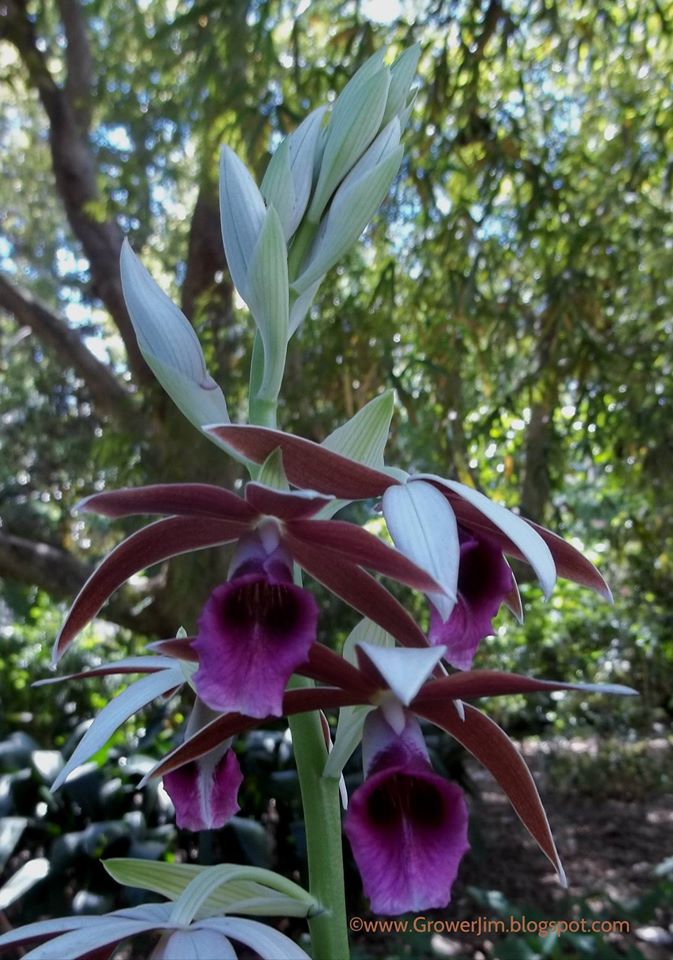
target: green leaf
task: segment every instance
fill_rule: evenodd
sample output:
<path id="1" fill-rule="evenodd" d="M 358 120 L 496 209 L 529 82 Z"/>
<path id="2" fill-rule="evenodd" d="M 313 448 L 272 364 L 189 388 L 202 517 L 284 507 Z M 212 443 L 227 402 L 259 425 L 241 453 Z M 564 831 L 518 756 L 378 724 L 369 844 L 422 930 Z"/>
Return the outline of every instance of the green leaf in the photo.
<path id="1" fill-rule="evenodd" d="M 289 317 L 289 289 L 287 259 L 287 249 L 280 219 L 274 207 L 270 206 L 267 211 L 264 223 L 256 246 L 251 258 L 248 275 L 248 304 L 258 327 L 264 348 L 264 365 L 262 379 L 257 395 L 261 400 L 274 401 L 278 395 L 284 371 L 288 337 Z"/>

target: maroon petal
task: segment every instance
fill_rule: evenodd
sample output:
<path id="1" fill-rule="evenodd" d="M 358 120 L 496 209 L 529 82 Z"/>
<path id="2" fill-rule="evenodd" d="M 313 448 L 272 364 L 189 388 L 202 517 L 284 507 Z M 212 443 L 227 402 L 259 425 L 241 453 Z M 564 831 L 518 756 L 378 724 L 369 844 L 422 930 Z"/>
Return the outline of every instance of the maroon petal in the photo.
<path id="1" fill-rule="evenodd" d="M 267 428 L 245 425 L 223 425 L 208 428 L 207 432 L 212 433 L 236 451 L 256 463 L 261 463 L 275 450 L 280 448 L 283 455 L 283 465 L 289 481 L 295 486 L 350 500 L 367 499 L 379 496 L 391 485 L 399 482 L 386 474 L 330 451 L 325 447 L 303 438 Z"/>
<path id="2" fill-rule="evenodd" d="M 148 644 L 147 647 L 157 653 L 190 662 L 198 662 L 198 658 L 192 646 L 195 637 L 178 637 L 157 641 Z"/>
<path id="3" fill-rule="evenodd" d="M 527 830 L 556 869 L 561 882 L 565 884 L 565 875 L 555 845 L 544 808 L 534 781 L 523 759 L 513 743 L 500 727 L 477 709 L 465 704 L 465 719 L 460 718 L 452 702 L 439 704 L 425 701 L 421 704 L 415 702 L 414 710 L 422 717 L 432 722 L 449 733 L 469 751 L 492 775 L 502 788 Z"/>
<path id="4" fill-rule="evenodd" d="M 403 735 L 372 759 L 368 777 L 351 798 L 344 828 L 348 837 L 374 913 L 387 915 L 445 907 L 448 903 L 461 859 L 469 847 L 467 840 L 467 807 L 461 790 L 433 772 L 429 762 L 418 749 L 415 739 L 407 737 Z M 367 738 L 367 725 L 372 717 L 379 726 L 386 723 L 373 714 L 366 719 L 364 748 Z"/>
<path id="5" fill-rule="evenodd" d="M 447 677 L 427 682 L 413 702 L 413 709 L 422 709 L 424 704 L 453 699 L 470 699 L 483 697 L 541 692 L 583 690 L 601 692 L 601 685 L 577 684 L 558 681 L 543 680 L 496 670 L 474 670 L 460 672 Z M 629 688 L 607 685 L 603 685 L 603 693 L 626 693 Z"/>
<path id="6" fill-rule="evenodd" d="M 249 521 L 255 518 L 256 512 L 246 501 L 226 489 L 213 485 L 197 483 L 152 485 L 116 490 L 95 494 L 81 501 L 78 507 L 82 511 L 95 513 L 114 518 L 152 514 L 208 516 L 225 520 Z"/>
<path id="7" fill-rule="evenodd" d="M 229 748 L 223 753 L 219 750 L 186 764 L 164 776 L 164 786 L 174 805 L 177 827 L 193 831 L 221 828 L 239 809 L 237 797 L 243 778 L 236 754 Z"/>
<path id="8" fill-rule="evenodd" d="M 78 633 L 94 618 L 105 602 L 129 577 L 148 567 L 177 555 L 229 542 L 238 538 L 247 529 L 247 525 L 236 521 L 221 521 L 203 518 L 174 517 L 156 522 L 135 533 L 119 544 L 102 562 L 86 582 L 71 607 L 55 646 L 53 657 L 58 660 Z"/>
<path id="9" fill-rule="evenodd" d="M 430 575 L 399 551 L 389 546 L 372 534 L 354 524 L 336 520 L 298 520 L 288 524 L 287 529 L 293 536 L 311 544 L 317 545 L 323 550 L 331 550 L 354 563 L 368 567 L 382 574 L 421 591 L 442 591 L 442 589 Z M 333 562 L 338 562 L 336 556 Z"/>
<path id="10" fill-rule="evenodd" d="M 531 521 L 525 521 L 544 539 L 551 551 L 557 570 L 558 575 L 595 590 L 612 603 L 612 596 L 609 586 L 594 565 L 576 548 L 561 537 L 549 530 Z"/>
<path id="11" fill-rule="evenodd" d="M 288 534 L 284 539 L 290 549 L 295 560 L 313 577 L 355 609 L 376 623 L 398 640 L 402 644 L 408 646 L 427 646 L 425 635 L 405 609 L 381 584 L 359 567 L 343 561 L 336 562 L 332 553 Z"/>
<path id="12" fill-rule="evenodd" d="M 380 678 L 376 678 L 375 682 L 371 682 L 354 666 L 342 657 L 321 644 L 312 645 L 307 663 L 298 668 L 296 672 L 303 676 L 362 696 L 365 701 L 376 690 L 380 687 Z"/>
<path id="13" fill-rule="evenodd" d="M 299 665 L 305 662 L 316 637 L 318 613 L 317 603 L 309 592 L 291 583 L 275 581 L 263 574 L 254 573 L 238 577 L 214 589 L 200 617 L 198 635 L 192 646 L 199 657 L 199 669 L 192 677 L 198 694 L 209 707 L 222 712 L 238 711 L 252 717 L 281 716 L 284 689 L 290 677 Z"/>
<path id="14" fill-rule="evenodd" d="M 273 720 L 271 716 L 263 718 L 253 718 L 237 713 L 231 713 L 217 718 L 192 737 L 186 740 L 165 757 L 149 774 L 147 778 L 159 777 L 211 751 L 230 738 L 262 724 L 266 720 Z M 283 715 L 288 716 L 300 713 L 351 706 L 367 702 L 363 696 L 339 689 L 327 688 L 306 688 L 286 692 L 283 701 Z"/>
<path id="15" fill-rule="evenodd" d="M 513 588 L 513 575 L 499 547 L 490 540 L 471 538 L 461 544 L 457 601 L 447 621 L 443 623 L 437 610 L 432 606 L 429 634 L 430 644 L 447 646 L 446 660 L 454 667 L 462 670 L 470 668 L 480 640 L 492 633 L 492 620 Z"/>
<path id="16" fill-rule="evenodd" d="M 333 498 L 309 491 L 294 492 L 275 489 L 255 482 L 249 482 L 245 488 L 246 501 L 260 514 L 266 514 L 286 520 L 311 517 L 332 502 Z"/>

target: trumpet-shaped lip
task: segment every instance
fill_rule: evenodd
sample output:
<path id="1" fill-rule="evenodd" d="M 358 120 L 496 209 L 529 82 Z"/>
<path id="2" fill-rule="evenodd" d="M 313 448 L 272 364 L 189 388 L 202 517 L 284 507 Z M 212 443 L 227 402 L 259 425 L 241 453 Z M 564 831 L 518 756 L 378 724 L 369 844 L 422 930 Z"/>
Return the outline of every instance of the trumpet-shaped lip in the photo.
<path id="1" fill-rule="evenodd" d="M 351 798 L 344 828 L 349 840 L 362 877 L 365 892 L 375 913 L 392 915 L 413 911 L 447 906 L 462 857 L 468 849 L 467 832 L 468 815 L 465 801 L 461 790 L 433 772 L 429 762 L 415 745 L 401 737 L 372 759 L 366 780 Z"/>
<path id="2" fill-rule="evenodd" d="M 225 824 L 239 809 L 237 797 L 243 778 L 236 755 L 230 748 L 223 752 L 219 750 L 189 763 L 167 774 L 164 778 L 164 787 L 174 803 L 177 827 L 193 831 L 208 829 L 217 829 Z"/>
<path id="3" fill-rule="evenodd" d="M 429 643 L 444 645 L 446 649 L 445 659 L 455 668 L 463 670 L 470 668 L 480 641 L 492 632 L 492 620 L 514 586 L 513 574 L 498 546 L 488 539 L 476 538 L 468 535 L 461 541 L 458 580 L 458 600 L 448 619 L 444 623 L 436 608 L 432 606 L 429 634 Z"/>
<path id="4" fill-rule="evenodd" d="M 222 712 L 238 711 L 252 717 L 281 716 L 285 688 L 292 673 L 306 661 L 310 649 L 316 638 L 318 611 L 317 604 L 311 594 L 290 582 L 280 581 L 262 572 L 239 576 L 215 589 L 208 600 L 200 617 L 198 635 L 192 645 L 199 658 L 199 667 L 193 679 L 198 694 L 209 707 Z"/>

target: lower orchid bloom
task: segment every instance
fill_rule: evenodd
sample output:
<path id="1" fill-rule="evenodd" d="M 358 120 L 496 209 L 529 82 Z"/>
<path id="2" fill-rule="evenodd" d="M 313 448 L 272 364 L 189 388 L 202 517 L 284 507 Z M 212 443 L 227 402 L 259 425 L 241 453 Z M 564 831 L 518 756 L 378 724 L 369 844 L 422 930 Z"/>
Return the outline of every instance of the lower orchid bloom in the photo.
<path id="1" fill-rule="evenodd" d="M 432 576 L 441 589 L 424 590 L 431 605 L 430 643 L 447 646 L 446 661 L 461 669 L 469 668 L 480 640 L 492 632 L 492 620 L 503 601 L 520 620 L 522 609 L 517 586 L 504 555 L 528 562 L 535 572 L 546 596 L 550 594 L 558 574 L 597 591 L 609 600 L 611 593 L 600 573 L 577 549 L 552 532 L 517 515 L 465 484 L 430 474 L 408 475 L 403 471 L 377 466 L 353 460 L 323 445 L 276 430 L 254 426 L 225 424 L 206 428 L 209 432 L 248 460 L 261 464 L 275 449 L 281 449 L 286 476 L 292 484 L 335 496 L 342 502 L 380 497 L 387 525 L 397 549 Z"/>
<path id="2" fill-rule="evenodd" d="M 136 673 L 146 674 L 139 680 L 135 681 L 108 703 L 95 718 L 52 784 L 52 791 L 57 790 L 72 772 L 96 754 L 129 717 L 158 697 L 173 695 L 195 671 L 190 661 L 180 662 L 179 654 L 185 645 L 181 637 L 174 640 L 160 641 L 173 655 L 169 656 L 158 655 L 130 657 L 71 675 L 39 681 L 36 686 L 75 679 Z M 231 748 L 232 740 L 220 744 L 212 751 L 166 775 L 163 786 L 173 802 L 178 827 L 189 830 L 216 829 L 222 826 L 238 811 L 237 794 L 243 779 L 236 755 Z M 189 739 L 208 723 L 218 716 L 197 697 L 185 730 L 185 738 Z"/>
<path id="3" fill-rule="evenodd" d="M 243 778 L 236 755 L 231 748 L 233 740 L 229 739 L 207 754 L 167 774 L 163 779 L 164 788 L 173 802 L 177 827 L 195 832 L 206 829 L 217 829 L 229 821 L 239 810 L 237 797 Z M 185 731 L 185 740 L 189 738 L 218 716 L 197 697 Z"/>
<path id="4" fill-rule="evenodd" d="M 407 711 L 400 710 L 398 729 L 393 729 L 381 709 L 368 714 L 364 726 L 362 748 L 366 780 L 351 798 L 344 827 L 363 881 L 363 886 L 374 913 L 388 915 L 444 907 L 448 904 L 461 859 L 469 847 L 467 836 L 468 812 L 463 794 L 459 787 L 433 772 L 418 720 Z"/>
<path id="5" fill-rule="evenodd" d="M 528 832 L 553 865 L 563 884 L 565 877 L 539 793 L 522 756 L 504 731 L 481 711 L 462 701 L 477 698 L 522 693 L 580 690 L 593 693 L 636 694 L 631 688 L 618 685 L 578 684 L 541 680 L 495 670 L 470 670 L 435 678 L 436 667 L 447 652 L 445 647 L 393 648 L 362 642 L 355 645 L 358 667 L 319 644 L 312 646 L 307 662 L 296 671 L 324 686 L 286 691 L 283 702 L 283 715 L 361 705 L 375 712 L 368 729 L 365 718 L 356 737 L 351 730 L 337 735 L 323 775 L 337 778 L 364 733 L 364 763 L 368 778 L 352 798 L 347 828 L 367 889 L 378 910 L 386 902 L 391 913 L 446 904 L 460 859 L 465 852 L 464 807 L 460 791 L 432 772 L 415 718 L 433 723 L 462 744 L 501 786 Z M 206 754 L 227 739 L 263 723 L 263 719 L 233 713 L 218 717 L 162 760 L 146 778 L 161 776 Z M 406 867 L 418 856 L 418 867 L 411 868 L 408 881 L 386 882 L 384 865 L 400 865 L 391 835 L 395 832 L 398 846 L 407 850 Z M 435 871 L 436 882 L 420 875 L 435 862 L 431 845 L 438 842 L 446 858 L 445 868 Z M 171 641 L 156 648 L 190 657 L 188 641 Z M 425 808 L 426 827 L 420 824 L 420 808 Z"/>

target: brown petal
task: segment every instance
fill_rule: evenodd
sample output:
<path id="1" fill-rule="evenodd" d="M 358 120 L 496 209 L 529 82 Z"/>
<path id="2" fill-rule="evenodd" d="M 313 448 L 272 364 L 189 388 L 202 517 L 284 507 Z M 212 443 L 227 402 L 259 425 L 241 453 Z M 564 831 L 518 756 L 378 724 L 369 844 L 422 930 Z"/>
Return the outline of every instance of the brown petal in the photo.
<path id="1" fill-rule="evenodd" d="M 120 543 L 101 563 L 85 583 L 70 609 L 55 645 L 53 656 L 55 660 L 61 656 L 78 633 L 94 618 L 108 598 L 130 577 L 139 571 L 177 555 L 229 542 L 238 538 L 247 531 L 248 525 L 238 521 L 222 521 L 209 518 L 174 517 L 160 520 L 135 533 Z"/>
<path id="2" fill-rule="evenodd" d="M 222 440 L 234 450 L 256 463 L 262 463 L 275 449 L 280 448 L 283 456 L 283 464 L 288 480 L 295 486 L 349 500 L 366 499 L 380 496 L 389 486 L 399 482 L 388 475 L 333 452 L 317 443 L 272 429 L 247 425 L 224 425 L 208 428 L 208 432 Z"/>
<path id="3" fill-rule="evenodd" d="M 465 719 L 461 720 L 452 702 L 440 704 L 424 702 L 422 708 L 413 707 L 420 716 L 431 721 L 454 737 L 489 771 L 502 788 L 527 830 L 556 869 L 560 880 L 565 886 L 565 875 L 556 848 L 545 811 L 536 786 L 526 764 L 514 744 L 499 726 L 471 705 L 465 705 Z"/>
<path id="4" fill-rule="evenodd" d="M 284 539 L 296 561 L 313 577 L 355 609 L 379 625 L 405 646 L 426 646 L 427 642 L 424 634 L 403 606 L 380 584 L 370 575 L 359 567 L 342 559 L 336 560 L 334 553 L 299 539 L 288 533 Z"/>
<path id="5" fill-rule="evenodd" d="M 148 778 L 159 777 L 177 768 L 206 754 L 220 745 L 226 740 L 254 727 L 271 722 L 277 722 L 277 717 L 251 718 L 238 713 L 231 713 L 219 717 L 200 729 L 197 733 L 166 756 L 149 774 Z M 363 703 L 362 698 L 344 691 L 330 688 L 305 688 L 286 692 L 283 703 L 283 712 L 285 716 L 322 709 L 331 709 Z"/>
<path id="6" fill-rule="evenodd" d="M 253 520 L 257 513 L 245 500 L 228 490 L 214 485 L 197 483 L 177 483 L 152 485 L 109 491 L 95 494 L 81 501 L 79 505 L 80 510 L 115 518 L 136 515 L 158 514 L 171 515 L 208 516 L 226 520 Z"/>
<path id="7" fill-rule="evenodd" d="M 306 542 L 335 552 L 353 563 L 367 567 L 423 592 L 432 591 L 442 592 L 442 588 L 428 573 L 399 551 L 380 540 L 374 535 L 354 524 L 336 520 L 308 520 L 289 523 L 288 528 L 292 535 Z"/>

